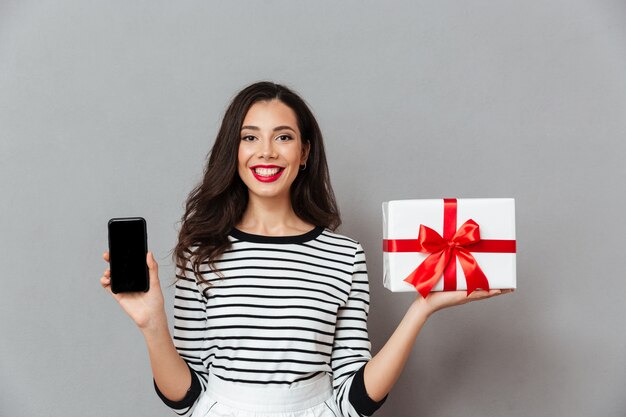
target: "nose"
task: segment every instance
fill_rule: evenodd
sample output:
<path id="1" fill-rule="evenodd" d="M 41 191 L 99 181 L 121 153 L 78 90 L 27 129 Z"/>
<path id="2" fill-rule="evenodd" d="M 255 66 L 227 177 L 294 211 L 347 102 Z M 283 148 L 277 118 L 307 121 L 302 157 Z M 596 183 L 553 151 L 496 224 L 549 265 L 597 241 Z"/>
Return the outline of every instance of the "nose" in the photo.
<path id="1" fill-rule="evenodd" d="M 270 158 L 274 158 L 277 156 L 274 147 L 274 141 L 270 139 L 271 140 L 266 140 L 262 141 L 262 145 L 260 151 L 260 157 L 267 159 Z"/>

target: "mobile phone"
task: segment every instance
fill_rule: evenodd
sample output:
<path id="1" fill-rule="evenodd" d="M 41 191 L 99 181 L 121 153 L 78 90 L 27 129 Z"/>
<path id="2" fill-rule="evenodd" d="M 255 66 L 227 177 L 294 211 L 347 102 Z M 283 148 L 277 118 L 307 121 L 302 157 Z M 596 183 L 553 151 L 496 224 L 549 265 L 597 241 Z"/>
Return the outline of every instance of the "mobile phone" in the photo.
<path id="1" fill-rule="evenodd" d="M 149 290 L 149 273 L 146 260 L 148 250 L 147 241 L 147 228 L 145 219 L 140 217 L 129 217 L 125 218 L 113 218 L 108 221 L 109 261 L 110 265 L 111 289 L 113 293 L 134 292 L 145 292 Z"/>

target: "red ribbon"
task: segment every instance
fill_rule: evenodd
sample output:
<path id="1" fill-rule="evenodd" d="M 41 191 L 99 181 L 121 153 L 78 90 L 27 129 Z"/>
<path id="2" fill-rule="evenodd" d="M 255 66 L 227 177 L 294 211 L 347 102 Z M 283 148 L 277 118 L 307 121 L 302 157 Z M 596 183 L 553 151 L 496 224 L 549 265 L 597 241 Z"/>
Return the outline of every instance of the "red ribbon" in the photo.
<path id="1" fill-rule="evenodd" d="M 479 225 L 471 219 L 467 221 L 457 230 L 457 199 L 444 199 L 444 214 L 443 237 L 434 230 L 421 224 L 417 240 L 383 240 L 383 248 L 384 252 L 422 252 L 431 254 L 404 280 L 413 285 L 422 296 L 426 298 L 443 273 L 444 279 L 444 291 L 456 291 L 456 259 L 458 258 L 466 278 L 468 295 L 477 289 L 489 290 L 489 282 L 471 252 L 494 252 L 515 253 L 515 240 L 481 240 Z"/>

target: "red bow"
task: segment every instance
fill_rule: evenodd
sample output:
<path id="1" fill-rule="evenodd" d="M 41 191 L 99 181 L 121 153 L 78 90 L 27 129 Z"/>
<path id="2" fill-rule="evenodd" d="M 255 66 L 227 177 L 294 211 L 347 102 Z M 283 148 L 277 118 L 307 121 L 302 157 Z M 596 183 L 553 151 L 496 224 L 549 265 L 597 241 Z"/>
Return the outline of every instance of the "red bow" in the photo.
<path id="1" fill-rule="evenodd" d="M 489 290 L 489 282 L 474 257 L 466 247 L 480 241 L 479 225 L 471 219 L 463 224 L 450 239 L 445 239 L 434 230 L 421 224 L 417 242 L 417 251 L 431 254 L 404 280 L 414 286 L 423 297 L 427 296 L 442 274 L 449 275 L 452 271 L 456 277 L 456 259 L 458 258 L 466 278 L 468 295 L 477 289 Z"/>

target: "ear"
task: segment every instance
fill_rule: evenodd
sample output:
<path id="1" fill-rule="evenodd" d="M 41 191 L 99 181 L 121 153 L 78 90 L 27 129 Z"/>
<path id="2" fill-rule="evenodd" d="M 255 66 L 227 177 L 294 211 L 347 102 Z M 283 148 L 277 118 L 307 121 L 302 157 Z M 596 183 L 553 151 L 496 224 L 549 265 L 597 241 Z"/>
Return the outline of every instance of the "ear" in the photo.
<path id="1" fill-rule="evenodd" d="M 301 160 L 300 165 L 305 164 L 308 159 L 308 158 L 310 151 L 311 146 L 309 141 L 307 140 L 305 141 L 303 141 L 302 152 Z"/>

